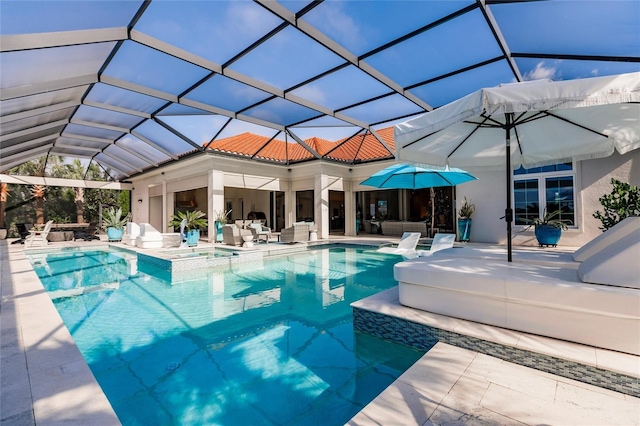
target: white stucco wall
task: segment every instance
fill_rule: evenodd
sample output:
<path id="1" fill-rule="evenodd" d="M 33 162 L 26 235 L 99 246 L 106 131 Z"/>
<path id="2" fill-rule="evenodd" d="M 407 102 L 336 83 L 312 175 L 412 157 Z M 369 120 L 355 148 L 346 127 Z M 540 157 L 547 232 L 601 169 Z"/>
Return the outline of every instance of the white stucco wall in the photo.
<path id="1" fill-rule="evenodd" d="M 610 182 L 612 177 L 636 185 L 640 185 L 640 149 L 625 155 L 616 154 L 608 158 L 578 162 L 576 166 L 576 217 L 578 224 L 577 228 L 564 231 L 559 245 L 577 247 L 583 245 L 601 233 L 599 220 L 592 217 L 595 210 L 603 210 L 598 198 L 611 192 L 612 186 Z M 505 170 L 488 172 L 472 172 L 479 180 L 457 186 L 457 209 L 465 196 L 476 205 L 471 234 L 471 241 L 506 244 L 506 223 L 502 218 L 506 205 Z M 537 245 L 533 231 L 521 232 L 522 227 L 513 226 L 513 243 L 517 245 Z"/>
<path id="2" fill-rule="evenodd" d="M 169 165 L 161 171 L 157 170 L 133 179 L 132 205 L 134 222 L 149 222 L 149 208 L 159 209 L 157 202 L 150 206 L 149 195 L 156 195 L 160 184 L 165 186 L 167 193 L 165 197 L 166 221 L 172 212 L 173 204 L 172 192 L 207 187 L 211 170 L 217 170 L 216 178 L 223 181 L 225 199 L 243 199 L 245 216 L 251 210 L 269 212 L 269 191 L 283 191 L 285 195 L 286 213 L 286 227 L 295 220 L 295 192 L 301 190 L 326 191 L 330 190 L 345 191 L 345 204 L 352 203 L 353 192 L 374 189 L 359 184 L 364 179 L 394 162 L 388 161 L 352 166 L 321 162 L 303 163 L 289 167 L 251 162 L 244 160 L 211 156 L 204 156 Z M 611 177 L 640 186 L 640 149 L 622 156 L 617 153 L 608 158 L 576 163 L 576 208 L 577 228 L 564 232 L 559 244 L 566 246 L 581 246 L 599 234 L 600 222 L 591 215 L 601 207 L 598 199 L 611 191 Z M 456 211 L 465 196 L 476 205 L 471 234 L 471 241 L 506 244 L 506 224 L 503 219 L 506 203 L 505 170 L 473 172 L 479 180 L 460 185 L 456 189 Z M 532 231 L 518 232 L 523 228 L 513 226 L 513 244 L 537 245 Z M 345 210 L 346 234 L 352 236 L 356 213 L 352 207 Z M 328 214 L 320 198 L 316 202 L 316 216 L 321 212 Z M 239 211 L 231 215 L 236 218 Z"/>

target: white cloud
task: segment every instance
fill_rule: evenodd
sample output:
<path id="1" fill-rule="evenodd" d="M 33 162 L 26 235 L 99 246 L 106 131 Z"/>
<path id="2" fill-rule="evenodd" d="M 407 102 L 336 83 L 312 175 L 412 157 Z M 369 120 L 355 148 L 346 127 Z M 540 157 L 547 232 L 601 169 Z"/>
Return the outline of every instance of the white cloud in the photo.
<path id="1" fill-rule="evenodd" d="M 548 67 L 544 65 L 544 62 L 539 62 L 534 69 L 525 74 L 523 77 L 525 81 L 534 80 L 547 79 L 554 80 L 556 76 L 557 68 L 553 67 Z"/>
<path id="2" fill-rule="evenodd" d="M 600 75 L 599 74 L 599 70 L 598 69 L 594 69 L 591 71 L 591 75 L 596 76 Z"/>
<path id="3" fill-rule="evenodd" d="M 294 91 L 295 95 L 321 105 L 326 101 L 326 97 L 323 91 L 318 87 L 312 84 L 309 84 L 298 89 Z"/>
<path id="4" fill-rule="evenodd" d="M 359 47 L 364 45 L 366 41 L 357 24 L 343 9 L 343 2 L 337 1 L 323 3 L 323 8 L 319 8 L 320 13 L 319 18 L 326 24 L 325 32 L 328 34 L 335 34 L 339 39 L 343 45 L 351 47 Z"/>

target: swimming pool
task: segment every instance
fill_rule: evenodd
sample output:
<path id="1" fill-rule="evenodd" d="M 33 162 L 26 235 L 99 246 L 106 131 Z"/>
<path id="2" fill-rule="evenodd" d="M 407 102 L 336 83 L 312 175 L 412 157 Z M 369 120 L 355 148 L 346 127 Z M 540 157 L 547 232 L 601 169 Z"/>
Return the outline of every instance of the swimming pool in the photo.
<path id="1" fill-rule="evenodd" d="M 67 286 L 96 288 L 72 297 L 56 298 L 54 302 L 65 323 L 123 424 L 277 424 L 281 425 L 344 424 L 424 353 L 353 331 L 350 303 L 395 285 L 392 266 L 400 258 L 345 247 L 304 251 L 294 255 L 266 258 L 252 269 L 250 265 L 219 267 L 203 273 L 202 279 L 176 286 L 151 274 L 132 270 L 127 263 L 127 256 L 109 251 L 60 254 L 49 254 L 42 260 L 31 260 L 45 287 L 62 282 Z M 96 274 L 118 282 L 118 287 L 100 289 Z"/>

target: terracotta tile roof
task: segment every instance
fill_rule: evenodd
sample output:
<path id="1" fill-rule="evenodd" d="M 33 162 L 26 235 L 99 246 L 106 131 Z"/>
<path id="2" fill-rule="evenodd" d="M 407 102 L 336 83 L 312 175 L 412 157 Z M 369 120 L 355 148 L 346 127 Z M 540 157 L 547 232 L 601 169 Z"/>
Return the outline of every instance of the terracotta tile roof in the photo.
<path id="1" fill-rule="evenodd" d="M 246 132 L 230 137 L 213 141 L 209 147 L 211 150 L 240 156 L 278 162 L 286 162 L 288 157 L 290 162 L 302 161 L 314 158 L 314 155 L 301 145 L 294 141 L 287 142 L 279 139 L 274 139 Z M 309 138 L 303 141 L 321 156 L 338 161 L 350 162 L 354 161 L 361 162 L 392 157 L 392 155 L 370 132 L 350 138 L 344 138 L 334 142 L 317 137 Z M 394 149 L 393 136 L 393 127 L 377 130 L 377 132 L 381 139 L 385 141 L 390 148 Z"/>

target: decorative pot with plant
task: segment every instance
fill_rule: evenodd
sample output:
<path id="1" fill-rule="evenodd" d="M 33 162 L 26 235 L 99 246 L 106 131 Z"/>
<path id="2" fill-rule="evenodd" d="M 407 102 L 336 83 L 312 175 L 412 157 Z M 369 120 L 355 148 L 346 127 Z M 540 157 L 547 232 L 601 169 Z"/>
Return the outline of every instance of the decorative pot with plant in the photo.
<path id="1" fill-rule="evenodd" d="M 458 228 L 459 240 L 467 243 L 470 239 L 471 224 L 472 222 L 471 217 L 475 210 L 475 205 L 469 202 L 465 196 L 464 200 L 458 212 Z"/>
<path id="2" fill-rule="evenodd" d="M 121 241 L 124 231 L 125 226 L 130 219 L 130 214 L 123 215 L 122 208 L 108 207 L 102 214 L 102 222 L 101 227 L 107 232 L 108 240 L 111 241 Z"/>
<path id="3" fill-rule="evenodd" d="M 192 211 L 181 211 L 171 216 L 169 226 L 175 229 L 179 229 L 183 220 L 186 220 L 185 232 L 186 234 L 187 244 L 192 247 L 197 245 L 200 238 L 200 232 L 201 228 L 206 228 L 208 224 L 205 213 L 199 210 Z"/>
<path id="4" fill-rule="evenodd" d="M 232 210 L 227 211 L 225 210 L 217 210 L 214 211 L 216 235 L 216 242 L 222 242 L 223 240 L 222 230 L 227 221 L 228 217 Z"/>
<path id="5" fill-rule="evenodd" d="M 563 231 L 568 229 L 567 224 L 571 224 L 571 220 L 562 219 L 560 218 L 561 210 L 557 210 L 553 212 L 549 213 L 545 210 L 542 218 L 526 219 L 522 219 L 526 222 L 531 224 L 522 230 L 524 231 L 528 230 L 532 225 L 534 228 L 534 232 L 537 240 L 540 247 L 545 246 L 551 246 L 556 247 Z"/>

